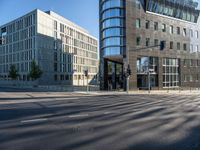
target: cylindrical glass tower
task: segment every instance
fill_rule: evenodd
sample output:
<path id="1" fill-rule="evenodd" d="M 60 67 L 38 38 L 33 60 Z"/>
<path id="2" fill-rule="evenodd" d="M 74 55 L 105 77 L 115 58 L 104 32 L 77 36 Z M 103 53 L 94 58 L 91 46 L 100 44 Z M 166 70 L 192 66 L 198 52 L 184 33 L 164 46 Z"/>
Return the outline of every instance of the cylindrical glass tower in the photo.
<path id="1" fill-rule="evenodd" d="M 126 47 L 125 28 L 125 0 L 100 0 L 99 3 L 99 7 L 100 13 L 99 11 L 100 21 L 100 63 L 100 69 L 101 89 L 107 89 L 109 90 L 123 88 L 123 61 L 126 56 L 125 45 Z"/>
<path id="2" fill-rule="evenodd" d="M 119 55 L 123 56 L 124 53 L 125 41 L 125 0 L 100 0 L 100 48 L 103 54 L 102 55 L 106 57 Z"/>

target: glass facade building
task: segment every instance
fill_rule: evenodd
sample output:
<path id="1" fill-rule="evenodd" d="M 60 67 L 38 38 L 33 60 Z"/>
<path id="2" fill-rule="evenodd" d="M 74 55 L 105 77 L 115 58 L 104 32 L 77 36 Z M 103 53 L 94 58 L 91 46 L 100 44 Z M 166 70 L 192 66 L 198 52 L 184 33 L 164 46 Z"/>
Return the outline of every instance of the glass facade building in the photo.
<path id="1" fill-rule="evenodd" d="M 123 0 L 101 0 L 100 3 L 100 28 L 101 32 L 100 39 L 101 50 L 103 51 L 103 56 L 119 55 L 123 55 L 125 44 L 125 27 L 124 29 L 125 23 L 125 1 Z"/>
<path id="2" fill-rule="evenodd" d="M 123 70 L 123 57 L 126 53 L 125 48 L 126 43 L 125 34 L 125 1 L 123 0 L 100 0 L 100 50 L 100 54 L 101 60 L 106 64 L 106 68 L 105 70 L 101 63 L 101 70 L 102 70 L 106 71 L 105 76 L 101 74 L 104 81 L 106 81 L 105 88 L 113 89 L 118 88 L 122 88 L 123 86 L 123 74 L 122 76 Z"/>
<path id="3" fill-rule="evenodd" d="M 200 87 L 200 82 L 199 78 L 200 74 L 200 39 L 199 34 L 200 30 L 199 7 L 199 0 L 99 0 L 100 30 L 100 69 L 101 89 L 117 89 L 118 86 L 126 90 L 126 74 L 128 66 L 130 66 L 132 74 L 129 81 L 130 89 L 147 89 L 149 81 L 148 73 L 151 69 L 150 82 L 151 88 L 159 89 L 185 87 Z M 165 48 L 163 52 L 159 50 L 160 41 L 164 41 Z M 121 80 L 123 84 L 120 83 Z"/>

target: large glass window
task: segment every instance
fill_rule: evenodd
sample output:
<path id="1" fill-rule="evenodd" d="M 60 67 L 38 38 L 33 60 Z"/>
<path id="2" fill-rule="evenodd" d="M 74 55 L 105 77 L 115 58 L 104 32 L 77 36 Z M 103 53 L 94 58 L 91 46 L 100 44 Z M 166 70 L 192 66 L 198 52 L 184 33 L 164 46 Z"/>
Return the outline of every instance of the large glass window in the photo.
<path id="1" fill-rule="evenodd" d="M 156 0 L 148 0 L 147 3 L 147 11 L 148 11 L 164 15 L 177 18 L 188 21 L 193 22 L 197 22 L 198 17 L 199 15 L 199 11 L 197 10 L 197 6 L 194 1 L 190 0 L 190 1 L 188 0 L 183 2 L 180 0 L 167 0 L 171 2 L 169 3 L 166 3 L 166 0 L 159 1 L 159 2 Z M 187 8 L 194 9 L 191 11 Z M 171 3 L 174 3 L 173 6 Z M 186 3 L 188 3 L 187 5 L 186 7 Z"/>
<path id="2" fill-rule="evenodd" d="M 104 52 L 104 56 L 113 55 L 122 55 L 124 47 L 123 46 L 125 42 L 125 36 L 124 38 L 125 33 L 124 22 L 125 18 L 124 9 L 125 0 L 102 0 L 100 8 L 101 10 L 100 20 L 102 21 L 101 24 L 100 30 L 102 31 L 100 36 L 101 40 L 101 47 L 103 48 L 102 51 Z"/>
<path id="3" fill-rule="evenodd" d="M 137 73 L 139 74 L 143 74 L 148 72 L 148 69 L 151 69 L 155 71 L 153 72 L 157 74 L 158 70 L 158 58 L 156 57 L 140 57 L 142 58 L 138 58 L 137 61 Z"/>
<path id="4" fill-rule="evenodd" d="M 125 48 L 121 47 L 117 46 L 118 47 L 110 47 L 104 48 L 104 56 L 118 55 L 122 55 L 123 53 L 123 49 Z"/>
<path id="5" fill-rule="evenodd" d="M 113 17 L 117 17 L 124 16 L 124 11 L 125 10 L 121 9 L 115 8 L 117 9 L 110 9 L 106 11 L 102 14 L 102 19 L 110 18 Z"/>
<path id="6" fill-rule="evenodd" d="M 102 11 L 109 8 L 118 7 L 124 7 L 124 0 L 109 0 L 105 2 L 104 2 L 102 6 Z"/>
<path id="7" fill-rule="evenodd" d="M 104 39 L 103 43 L 103 47 L 112 46 L 119 46 L 124 44 L 123 39 L 124 38 L 116 37 L 111 37 L 113 38 L 108 38 Z"/>
<path id="8" fill-rule="evenodd" d="M 114 19 L 109 19 L 104 21 L 102 24 L 103 28 L 113 27 L 118 26 L 124 26 L 124 20 L 119 18 L 112 18 Z"/>
<path id="9" fill-rule="evenodd" d="M 169 88 L 178 87 L 179 85 L 179 63 L 178 59 L 176 59 L 164 58 L 163 61 L 163 87 L 165 88 Z"/>
<path id="10" fill-rule="evenodd" d="M 104 38 L 112 36 L 123 36 L 124 34 L 124 29 L 122 28 L 111 28 L 104 30 L 102 34 L 102 38 Z"/>

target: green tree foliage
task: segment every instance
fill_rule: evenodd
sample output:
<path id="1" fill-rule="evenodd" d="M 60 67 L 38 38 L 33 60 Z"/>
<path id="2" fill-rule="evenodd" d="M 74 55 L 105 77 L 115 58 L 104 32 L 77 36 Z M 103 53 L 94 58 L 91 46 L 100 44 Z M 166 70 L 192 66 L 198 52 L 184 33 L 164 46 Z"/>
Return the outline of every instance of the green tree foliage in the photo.
<path id="1" fill-rule="evenodd" d="M 36 80 L 41 77 L 43 72 L 42 73 L 42 69 L 41 71 L 39 64 L 38 66 L 35 61 L 32 61 L 31 68 L 29 75 L 29 76 L 32 80 Z"/>
<path id="2" fill-rule="evenodd" d="M 18 70 L 17 70 L 15 65 L 11 65 L 10 68 L 9 72 L 9 76 L 12 80 L 16 80 L 19 75 L 18 72 Z"/>

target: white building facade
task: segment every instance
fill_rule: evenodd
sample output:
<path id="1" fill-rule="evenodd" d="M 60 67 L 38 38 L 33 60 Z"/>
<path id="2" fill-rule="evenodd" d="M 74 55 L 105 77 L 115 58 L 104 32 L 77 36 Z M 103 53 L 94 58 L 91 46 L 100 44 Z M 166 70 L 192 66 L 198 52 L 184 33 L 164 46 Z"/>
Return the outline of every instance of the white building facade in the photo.
<path id="1" fill-rule="evenodd" d="M 31 68 L 31 63 L 34 59 L 38 65 L 42 68 L 43 73 L 42 77 L 38 81 L 38 83 L 44 85 L 58 84 L 77 85 L 87 85 L 87 80 L 83 73 L 87 69 L 89 74 L 88 79 L 89 83 L 96 82 L 98 70 L 98 44 L 97 39 L 92 36 L 84 29 L 80 27 L 61 16 L 51 11 L 45 12 L 37 9 L 19 18 L 0 27 L 0 80 L 9 80 L 9 70 L 11 65 L 14 64 L 16 67 L 20 76 L 19 76 L 18 80 L 23 82 L 30 81 L 28 75 Z"/>

